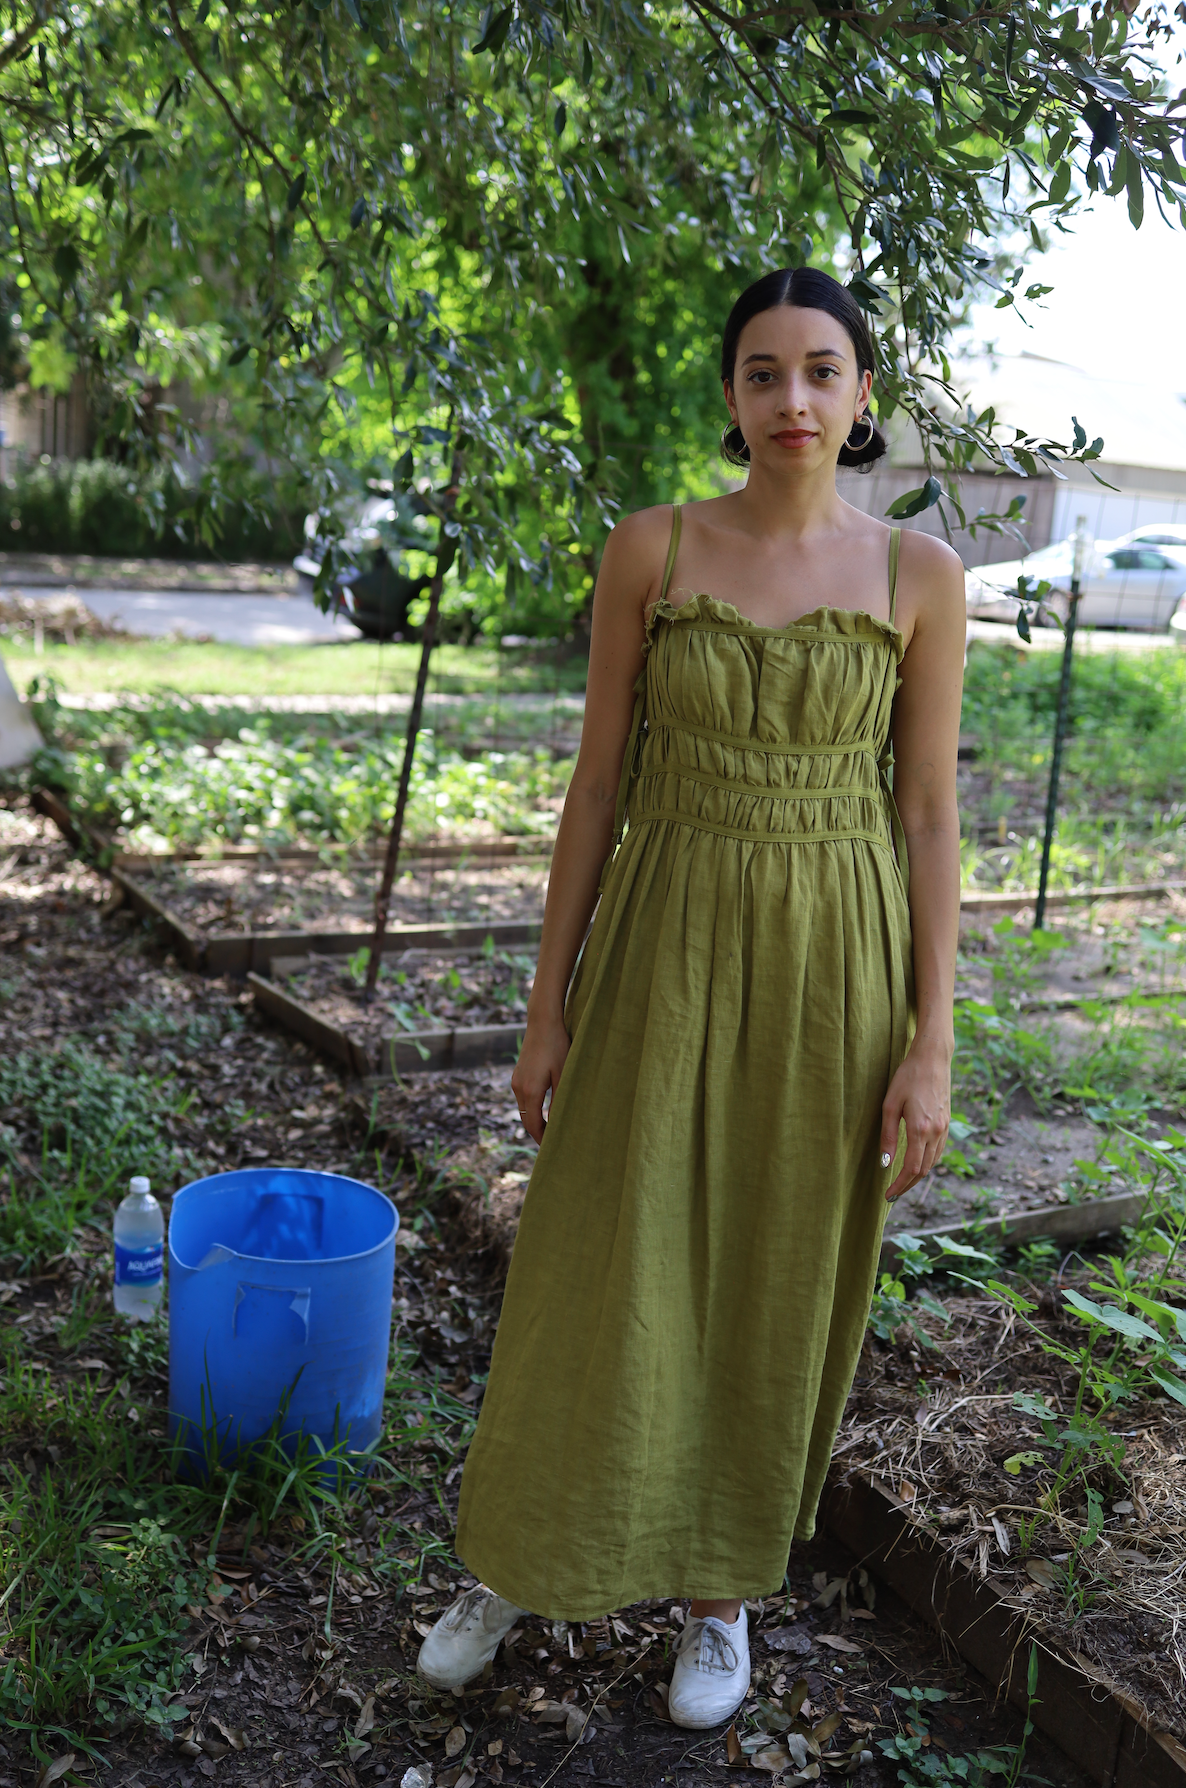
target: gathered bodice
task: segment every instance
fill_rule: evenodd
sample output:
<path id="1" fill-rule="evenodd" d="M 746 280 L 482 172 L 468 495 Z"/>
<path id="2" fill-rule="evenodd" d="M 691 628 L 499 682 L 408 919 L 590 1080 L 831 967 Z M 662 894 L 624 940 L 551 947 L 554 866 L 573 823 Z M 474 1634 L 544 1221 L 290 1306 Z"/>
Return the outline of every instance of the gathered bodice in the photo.
<path id="1" fill-rule="evenodd" d="M 730 604 L 699 594 L 675 608 L 664 597 L 649 619 L 643 698 L 627 761 L 628 820 L 673 819 L 715 833 L 763 842 L 808 842 L 831 838 L 861 838 L 891 847 L 894 829 L 886 781 L 890 718 L 903 642 L 895 626 L 863 612 L 822 607 L 785 628 L 764 628 L 746 620 Z"/>

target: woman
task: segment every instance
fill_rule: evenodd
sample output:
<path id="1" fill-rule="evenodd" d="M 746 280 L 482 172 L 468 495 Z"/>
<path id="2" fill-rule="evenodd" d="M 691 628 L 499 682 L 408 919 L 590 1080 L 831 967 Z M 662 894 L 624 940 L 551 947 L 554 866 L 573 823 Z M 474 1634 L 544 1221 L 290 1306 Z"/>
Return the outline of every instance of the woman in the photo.
<path id="1" fill-rule="evenodd" d="M 964 642 L 963 567 L 947 545 L 860 514 L 837 495 L 836 464 L 870 464 L 885 448 L 868 412 L 874 356 L 862 315 L 846 290 L 820 271 L 772 272 L 741 295 L 724 329 L 725 456 L 749 466 L 744 489 L 684 508 L 644 510 L 612 530 L 597 581 L 584 734 L 555 849 L 538 969 L 513 1086 L 526 1128 L 541 1145 L 514 1252 L 484 1405 L 462 1480 L 457 1552 L 481 1581 L 440 1619 L 421 1649 L 420 1672 L 443 1688 L 477 1676 L 521 1612 L 584 1621 L 643 1598 L 690 1597 L 668 1700 L 676 1724 L 706 1728 L 730 1717 L 749 1689 L 745 1602 L 781 1586 L 792 1539 L 808 1539 L 868 1315 L 885 1208 L 932 1168 L 947 1136 L 959 877 L 955 770 Z"/>

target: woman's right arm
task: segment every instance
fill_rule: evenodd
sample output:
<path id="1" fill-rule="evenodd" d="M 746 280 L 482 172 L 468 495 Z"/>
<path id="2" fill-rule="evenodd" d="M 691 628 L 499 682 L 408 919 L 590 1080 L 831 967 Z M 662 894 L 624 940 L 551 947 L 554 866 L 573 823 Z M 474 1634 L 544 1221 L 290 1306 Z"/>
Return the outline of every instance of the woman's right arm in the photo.
<path id="1" fill-rule="evenodd" d="M 536 977 L 528 1005 L 524 1042 L 511 1082 L 525 1127 L 538 1144 L 544 1134 L 544 1101 L 558 1086 L 570 1043 L 564 1020 L 564 1005 L 569 981 L 597 899 L 601 873 L 612 844 L 613 823 L 621 769 L 633 715 L 634 686 L 644 662 L 645 608 L 659 595 L 672 512 L 666 507 L 641 512 L 620 523 L 608 537 L 599 571 L 593 605 L 588 685 L 580 751 L 566 798 L 553 855 Z"/>

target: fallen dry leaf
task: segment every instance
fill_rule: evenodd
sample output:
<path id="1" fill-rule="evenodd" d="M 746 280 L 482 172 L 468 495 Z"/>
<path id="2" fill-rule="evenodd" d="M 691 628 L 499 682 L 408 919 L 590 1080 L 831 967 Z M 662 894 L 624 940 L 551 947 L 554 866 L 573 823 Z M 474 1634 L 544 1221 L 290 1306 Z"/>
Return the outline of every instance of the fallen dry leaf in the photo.
<path id="1" fill-rule="evenodd" d="M 248 1740 L 244 1729 L 239 1727 L 230 1727 L 225 1724 L 216 1716 L 212 1716 L 212 1722 L 227 1741 L 231 1748 L 237 1752 L 243 1752 L 248 1746 Z"/>
<path id="2" fill-rule="evenodd" d="M 725 1736 L 728 1764 L 735 1765 L 745 1761 L 738 1736 L 736 1726 L 731 1724 Z"/>
<path id="3" fill-rule="evenodd" d="M 822 1747 L 838 1728 L 842 1721 L 843 1716 L 839 1711 L 835 1711 L 813 1728 L 811 1736 L 814 1743 Z"/>
<path id="4" fill-rule="evenodd" d="M 566 1740 L 570 1743 L 576 1743 L 583 1733 L 589 1717 L 588 1712 L 569 1703 L 565 1724 L 566 1728 Z M 667 1717 L 664 1707 L 663 1717 Z"/>
<path id="5" fill-rule="evenodd" d="M 1038 1558 L 1026 1560 L 1026 1569 L 1032 1580 L 1041 1587 L 1049 1589 L 1053 1587 L 1058 1570 L 1052 1561 Z"/>
<path id="6" fill-rule="evenodd" d="M 774 1774 L 779 1773 L 789 1767 L 792 1761 L 789 1753 L 781 1743 L 775 1743 L 752 1754 L 750 1758 L 750 1767 Z"/>
<path id="7" fill-rule="evenodd" d="M 1004 1525 L 995 1514 L 990 1519 L 997 1541 L 1002 1553 L 1007 1558 L 1010 1554 L 1010 1540 L 1008 1532 Z"/>
<path id="8" fill-rule="evenodd" d="M 466 1742 L 466 1734 L 462 1726 L 455 1726 L 449 1730 L 445 1740 L 445 1754 L 450 1759 L 458 1755 L 464 1747 Z"/>
<path id="9" fill-rule="evenodd" d="M 503 1748 L 503 1741 L 500 1739 L 488 1742 L 487 1749 L 487 1755 L 491 1757 L 496 1757 L 502 1754 Z"/>
<path id="10" fill-rule="evenodd" d="M 792 1626 L 775 1630 L 764 1635 L 767 1647 L 773 1651 L 801 1656 L 807 1655 L 813 1648 L 814 1640 L 809 1631 L 801 1626 Z"/>
<path id="11" fill-rule="evenodd" d="M 540 1699 L 531 1705 L 529 1710 L 539 1724 L 567 1724 L 569 1709 L 568 1704 L 547 1699 Z"/>
<path id="12" fill-rule="evenodd" d="M 60 1755 L 49 1763 L 37 1778 L 36 1788 L 50 1788 L 51 1784 L 60 1780 L 73 1765 L 75 1761 L 75 1753 L 69 1752 Z"/>
<path id="13" fill-rule="evenodd" d="M 373 1729 L 375 1721 L 374 1709 L 375 1695 L 370 1693 L 364 1701 L 354 1728 L 354 1735 L 356 1739 L 365 1738 Z"/>
<path id="14" fill-rule="evenodd" d="M 819 1635 L 816 1641 L 817 1644 L 843 1653 L 854 1654 L 860 1654 L 862 1648 L 857 1644 L 851 1641 L 835 1635 Z"/>

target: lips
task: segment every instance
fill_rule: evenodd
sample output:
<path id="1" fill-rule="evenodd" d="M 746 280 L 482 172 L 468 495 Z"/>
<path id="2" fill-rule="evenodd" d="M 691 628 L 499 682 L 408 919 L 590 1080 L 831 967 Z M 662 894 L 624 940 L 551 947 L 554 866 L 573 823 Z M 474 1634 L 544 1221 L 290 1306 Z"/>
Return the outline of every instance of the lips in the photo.
<path id="1" fill-rule="evenodd" d="M 804 446 L 815 439 L 814 431 L 798 430 L 784 430 L 770 438 L 777 444 L 789 448 L 795 448 Z"/>

